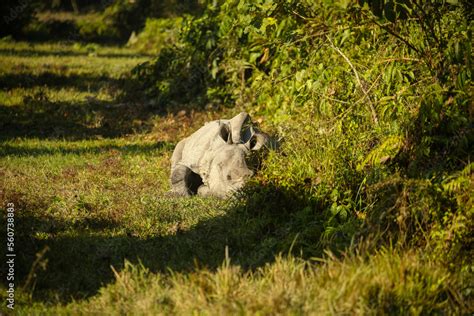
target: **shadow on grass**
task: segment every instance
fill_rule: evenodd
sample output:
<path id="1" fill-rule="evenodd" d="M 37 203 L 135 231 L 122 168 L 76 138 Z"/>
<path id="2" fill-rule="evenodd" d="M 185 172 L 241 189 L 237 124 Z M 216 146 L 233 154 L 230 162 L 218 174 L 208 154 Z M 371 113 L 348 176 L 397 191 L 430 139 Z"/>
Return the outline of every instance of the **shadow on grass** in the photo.
<path id="1" fill-rule="evenodd" d="M 72 42 L 70 41 L 78 42 L 104 44 L 119 45 L 125 44 L 128 38 L 121 38 L 116 34 L 111 34 L 110 32 L 106 32 L 103 34 L 92 33 L 87 35 L 82 33 L 80 28 L 74 20 L 58 20 L 53 18 L 46 21 L 38 21 L 31 23 L 27 30 L 26 30 L 21 34 L 16 34 L 14 39 L 18 40 L 27 41 L 33 43 L 55 42 L 59 41 Z"/>
<path id="2" fill-rule="evenodd" d="M 18 284 L 25 281 L 37 253 L 46 247 L 50 248 L 44 259 L 48 260 L 46 271 L 34 271 L 37 275 L 33 297 L 37 301 L 51 302 L 55 300 L 66 302 L 72 298 L 79 299 L 96 294 L 100 287 L 114 281 L 111 265 L 118 270 L 122 269 L 125 259 L 135 263 L 141 262 L 144 266 L 155 272 L 180 271 L 190 271 L 198 266 L 214 269 L 220 266 L 224 259 L 224 250 L 227 245 L 232 262 L 242 266 L 244 270 L 254 269 L 274 260 L 275 254 L 290 252 L 297 256 L 309 257 L 322 255 L 322 249 L 328 246 L 320 244 L 328 214 L 322 211 L 326 207 L 319 202 L 309 199 L 303 193 L 270 185 L 256 185 L 240 195 L 239 199 L 229 203 L 224 215 L 205 220 L 188 229 L 181 229 L 177 220 L 174 231 L 166 235 L 147 238 L 141 238 L 118 222 L 91 219 L 73 223 L 69 222 L 59 222 L 53 218 L 18 215 L 16 219 L 17 232 L 18 256 L 17 274 L 20 280 Z M 334 250 L 341 250 L 348 246 L 351 236 L 340 236 L 331 240 L 331 245 Z M 50 235 L 49 239 L 41 239 L 42 233 Z"/>
<path id="3" fill-rule="evenodd" d="M 171 142 L 158 141 L 151 144 L 129 144 L 123 145 L 107 144 L 98 146 L 96 145 L 78 148 L 74 148 L 59 146 L 52 147 L 44 144 L 42 147 L 17 146 L 4 143 L 5 144 L 0 144 L 0 157 L 10 156 L 21 157 L 35 157 L 39 156 L 60 154 L 67 155 L 97 154 L 113 150 L 128 154 L 148 154 L 157 150 L 162 149 L 171 151 L 174 148 L 175 144 Z"/>
<path id="4" fill-rule="evenodd" d="M 0 75 L 0 86 L 4 89 L 25 88 L 42 87 L 46 86 L 49 88 L 74 88 L 77 90 L 88 92 L 97 92 L 106 87 L 113 87 L 118 88 L 123 82 L 123 80 L 111 78 L 106 75 L 76 74 L 69 74 L 65 75 L 49 72 L 45 72 L 38 75 L 27 73 L 12 73 Z"/>
<path id="5" fill-rule="evenodd" d="M 152 54 L 138 53 L 100 53 L 100 49 L 97 51 L 73 51 L 69 50 L 59 51 L 46 51 L 31 49 L 0 49 L 0 56 L 8 56 L 31 57 L 37 57 L 60 56 L 72 56 L 76 57 L 81 56 L 88 56 L 92 53 L 95 57 L 110 58 L 120 58 L 143 57 L 149 57 L 153 56 Z"/>
<path id="6" fill-rule="evenodd" d="M 163 113 L 158 109 L 143 104 L 123 103 L 116 104 L 109 102 L 94 100 L 72 104 L 68 102 L 53 102 L 46 100 L 31 99 L 25 101 L 25 105 L 17 106 L 10 106 L 0 105 L 0 141 L 18 137 L 31 137 L 43 139 L 48 138 L 57 138 L 71 140 L 89 139 L 99 137 L 114 137 L 137 132 L 146 132 L 152 128 L 152 123 L 148 120 L 154 115 Z"/>
<path id="7" fill-rule="evenodd" d="M 170 104 L 166 102 L 150 102 L 145 100 L 142 93 L 138 90 L 136 80 L 132 78 L 124 79 L 115 79 L 104 76 L 97 76 L 77 75 L 63 76 L 50 73 L 46 73 L 39 76 L 33 76 L 20 74 L 0 76 L 0 84 L 9 88 L 20 87 L 72 87 L 89 92 L 97 92 L 104 88 L 117 90 L 117 97 L 111 101 L 102 101 L 90 96 L 84 101 L 73 102 L 69 101 L 51 101 L 46 93 L 41 89 L 24 97 L 20 105 L 11 106 L 0 103 L 0 141 L 21 137 L 28 138 L 77 140 L 101 137 L 117 137 L 128 134 L 149 132 L 155 123 L 150 119 L 155 116 L 163 116 L 171 113 L 176 114 L 185 109 L 188 113 L 205 111 L 201 104 Z"/>

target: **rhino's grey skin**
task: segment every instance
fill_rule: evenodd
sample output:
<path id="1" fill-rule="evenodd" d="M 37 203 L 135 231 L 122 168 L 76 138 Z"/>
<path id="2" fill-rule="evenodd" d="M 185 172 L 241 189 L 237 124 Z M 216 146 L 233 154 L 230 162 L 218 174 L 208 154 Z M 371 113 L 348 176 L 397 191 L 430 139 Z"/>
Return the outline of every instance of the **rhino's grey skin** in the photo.
<path id="1" fill-rule="evenodd" d="M 218 120 L 207 123 L 193 134 L 178 143 L 171 158 L 171 189 L 173 193 L 186 196 L 196 194 L 205 196 L 209 195 L 224 197 L 243 186 L 245 181 L 254 174 L 246 164 L 245 157 L 253 150 L 260 150 L 269 138 L 253 126 L 247 113 L 243 112 L 229 120 Z"/>

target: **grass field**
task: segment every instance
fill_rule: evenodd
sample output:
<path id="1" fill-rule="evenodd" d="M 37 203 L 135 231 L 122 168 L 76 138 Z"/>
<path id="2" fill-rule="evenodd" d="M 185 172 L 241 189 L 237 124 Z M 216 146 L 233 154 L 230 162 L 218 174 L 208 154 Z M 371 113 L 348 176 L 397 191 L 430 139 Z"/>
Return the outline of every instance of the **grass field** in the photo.
<path id="1" fill-rule="evenodd" d="M 450 157 L 441 143 L 450 137 L 455 148 L 471 129 L 459 123 L 459 134 L 433 132 L 433 147 L 417 145 L 417 134 L 398 136 L 421 109 L 430 90 L 423 85 L 428 81 L 439 88 L 418 59 L 406 58 L 395 37 L 389 40 L 376 28 L 355 27 L 369 40 L 360 42 L 362 50 L 346 51 L 368 83 L 380 121 L 374 128 L 369 112 L 367 91 L 354 84 L 353 72 L 343 58 L 349 58 L 327 37 L 322 38 L 319 51 L 312 48 L 312 35 L 282 45 L 278 51 L 283 57 L 270 72 L 259 52 L 252 52 L 261 63 L 246 88 L 244 75 L 232 60 L 223 66 L 240 98 L 235 107 L 162 108 L 153 98 L 136 100 L 131 92 L 138 77 L 130 75 L 133 68 L 153 57 L 131 48 L 72 42 L 17 42 L 7 38 L 0 40 L 0 196 L 3 220 L 6 203 L 15 204 L 15 313 L 21 315 L 80 315 L 103 314 L 140 315 L 249 315 L 385 315 L 452 315 L 473 313 L 473 299 L 472 231 L 472 164 L 464 148 Z M 183 198 L 168 195 L 170 157 L 176 143 L 208 121 L 251 109 L 264 130 L 284 135 L 281 152 L 271 151 L 263 164 L 263 171 L 240 193 L 228 200 L 201 197 Z M 400 157 L 402 142 L 434 150 L 424 156 Z M 165 84 L 194 76 L 181 69 L 178 78 L 167 78 L 162 73 L 154 74 Z M 432 95 L 439 95 L 441 107 L 456 103 L 449 97 L 433 88 Z M 397 159 L 407 164 L 406 172 L 389 164 Z M 299 59 L 308 63 L 307 70 L 292 69 Z M 341 48 L 348 36 L 343 27 L 333 37 L 342 36 Z M 469 102 L 463 91 L 459 98 L 460 108 Z M 300 43 L 310 53 L 293 52 Z M 0 286 L 2 301 L 6 300 L 6 284 Z M 168 51 L 163 60 L 164 65 L 175 57 Z M 370 58 L 382 59 L 381 63 L 371 63 Z M 10 313 L 3 302 L 0 311 Z M 3 224 L 0 233 L 7 234 Z"/>
<path id="2" fill-rule="evenodd" d="M 18 311 L 33 303 L 44 307 L 90 297 L 115 279 L 113 269 L 121 271 L 126 260 L 155 272 L 189 271 L 200 265 L 213 269 L 224 262 L 226 245 L 236 245 L 227 254 L 243 267 L 258 267 L 273 259 L 273 241 L 258 235 L 268 228 L 259 214 L 249 217 L 247 212 L 230 202 L 208 198 L 175 198 L 167 196 L 170 155 L 177 141 L 197 128 L 205 121 L 213 119 L 226 112 L 190 112 L 173 115 L 151 113 L 145 105 L 119 101 L 121 93 L 121 79 L 138 63 L 146 61 L 147 57 L 123 48 L 92 46 L 95 50 L 73 43 L 33 44 L 7 41 L 1 43 L 1 133 L 2 143 L 0 148 L 2 201 L 15 203 L 16 246 L 18 257 L 16 268 Z M 25 313 L 36 311 L 37 305 L 31 310 L 26 308 Z"/>
<path id="3" fill-rule="evenodd" d="M 95 294 L 100 286 L 109 282 L 113 276 L 110 266 L 122 267 L 124 258 L 134 261 L 139 260 L 156 270 L 169 268 L 183 269 L 193 267 L 193 252 L 197 247 L 203 249 L 203 256 L 216 250 L 219 255 L 206 258 L 217 264 L 221 262 L 224 252 L 224 240 L 210 247 L 194 237 L 215 239 L 194 232 L 198 223 L 224 215 L 223 202 L 206 199 L 168 199 L 165 194 L 168 188 L 169 159 L 175 142 L 210 117 L 206 114 L 192 114 L 175 117 L 147 113 L 137 105 L 120 103 L 116 100 L 121 91 L 117 81 L 135 65 L 148 59 L 126 49 L 113 47 L 100 47 L 101 54 L 92 53 L 78 44 L 37 44 L 3 42 L 1 46 L 0 79 L 3 88 L 1 98 L 1 199 L 15 204 L 17 211 L 16 215 L 18 255 L 17 276 L 24 283 L 29 272 L 34 275 L 23 292 L 33 294 L 34 299 L 66 301 Z M 46 248 L 45 257 L 34 267 L 35 255 Z M 181 237 L 175 236 L 179 232 L 187 232 Z"/>

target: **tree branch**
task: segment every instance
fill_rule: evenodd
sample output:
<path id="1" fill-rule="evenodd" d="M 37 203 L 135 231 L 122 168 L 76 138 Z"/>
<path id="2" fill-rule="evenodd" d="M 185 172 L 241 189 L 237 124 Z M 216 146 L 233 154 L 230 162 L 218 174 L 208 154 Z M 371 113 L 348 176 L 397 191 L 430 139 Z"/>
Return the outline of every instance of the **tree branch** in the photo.
<path id="1" fill-rule="evenodd" d="M 361 81 L 358 73 L 356 69 L 347 56 L 337 47 L 336 47 L 328 36 L 326 36 L 326 37 L 331 45 L 331 47 L 339 53 L 349 65 L 354 73 L 357 82 L 361 90 L 369 101 L 369 106 L 372 116 L 372 118 L 375 124 L 378 124 L 378 120 L 376 112 L 372 101 L 370 97 L 364 87 Z"/>

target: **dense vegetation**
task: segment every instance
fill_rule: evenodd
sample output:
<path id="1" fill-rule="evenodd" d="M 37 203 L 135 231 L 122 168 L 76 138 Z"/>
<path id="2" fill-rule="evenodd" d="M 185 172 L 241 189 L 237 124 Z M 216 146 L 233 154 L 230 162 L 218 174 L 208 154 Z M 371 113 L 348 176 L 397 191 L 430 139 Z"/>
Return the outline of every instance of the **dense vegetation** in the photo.
<path id="1" fill-rule="evenodd" d="M 178 17 L 183 15 L 200 14 L 203 8 L 201 3 L 196 0 L 187 0 L 183 1 L 171 0 L 104 0 L 100 1 L 82 0 L 54 0 L 50 1 L 30 0 L 4 0 L 0 6 L 2 17 L 0 21 L 0 36 L 13 36 L 18 39 L 26 39 L 30 41 L 47 41 L 52 40 L 120 43 L 126 43 L 132 34 L 141 30 L 145 25 L 148 18 L 164 20 L 168 18 Z"/>
<path id="2" fill-rule="evenodd" d="M 4 39 L 0 45 L 1 70 L 1 200 L 17 204 L 18 240 L 22 254 L 17 271 L 21 281 L 17 295 L 19 313 L 88 314 L 92 312 L 132 314 L 394 314 L 468 314 L 473 312 L 473 164 L 470 160 L 473 140 L 472 5 L 467 1 L 363 1 L 228 0 L 193 3 L 152 17 L 138 26 L 112 24 L 119 39 L 144 26 L 141 33 L 129 39 L 128 49 L 81 43 L 38 44 L 31 51 L 27 44 Z M 246 188 L 227 201 L 204 198 L 185 199 L 167 196 L 168 161 L 175 143 L 211 118 L 230 116 L 244 109 L 280 142 L 278 150 L 268 150 L 258 174 Z M 155 2 L 138 1 L 130 6 L 119 0 L 104 10 L 131 18 Z M 143 52 L 158 54 L 153 58 Z"/>

